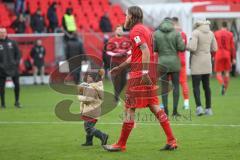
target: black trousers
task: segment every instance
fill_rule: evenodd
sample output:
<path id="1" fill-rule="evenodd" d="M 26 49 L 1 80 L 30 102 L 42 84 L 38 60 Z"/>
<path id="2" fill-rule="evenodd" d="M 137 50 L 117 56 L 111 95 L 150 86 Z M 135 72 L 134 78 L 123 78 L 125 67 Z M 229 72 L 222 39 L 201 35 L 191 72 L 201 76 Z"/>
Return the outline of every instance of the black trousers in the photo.
<path id="1" fill-rule="evenodd" d="M 19 80 L 19 76 L 13 76 L 15 77 L 11 77 L 11 78 L 13 82 L 15 87 L 14 88 L 15 98 L 15 102 L 18 102 L 19 100 L 20 87 Z M 1 105 L 4 106 L 5 106 L 5 86 L 6 78 L 8 77 L 0 77 L 0 89 L 1 101 Z"/>
<path id="2" fill-rule="evenodd" d="M 119 97 L 126 84 L 127 80 L 127 69 L 123 69 L 119 74 L 112 76 L 114 75 L 111 75 L 111 79 L 114 87 L 114 94 L 116 102 L 120 101 L 119 100 Z M 111 68 L 113 68 L 119 65 L 117 64 L 111 64 Z"/>
<path id="3" fill-rule="evenodd" d="M 173 114 L 176 114 L 177 112 L 178 105 L 179 99 L 179 72 L 171 72 L 167 73 L 162 73 L 160 74 L 161 78 L 161 83 L 162 93 L 161 91 L 162 96 L 162 100 L 164 107 L 164 109 L 167 115 L 168 115 L 168 99 L 169 85 L 169 81 L 168 77 L 171 76 L 172 83 L 173 87 Z"/>
<path id="4" fill-rule="evenodd" d="M 200 83 L 202 80 L 202 83 L 205 95 L 205 100 L 206 108 L 211 108 L 211 96 L 210 81 L 209 82 L 210 75 L 208 74 L 204 74 L 202 75 L 192 75 L 192 82 L 193 90 L 196 106 L 197 107 L 202 106 L 201 102 L 200 91 Z"/>
<path id="5" fill-rule="evenodd" d="M 84 121 L 84 126 L 85 132 L 88 134 L 86 135 L 93 136 L 93 134 L 95 131 L 96 130 L 95 127 L 96 122 L 94 122 Z"/>
<path id="6" fill-rule="evenodd" d="M 100 139 L 101 141 L 102 139 L 105 134 L 106 133 L 104 133 L 101 131 L 95 128 L 96 122 L 94 122 L 84 121 L 84 127 L 86 134 L 87 137 L 91 137 L 92 140 L 93 136 L 94 136 Z"/>

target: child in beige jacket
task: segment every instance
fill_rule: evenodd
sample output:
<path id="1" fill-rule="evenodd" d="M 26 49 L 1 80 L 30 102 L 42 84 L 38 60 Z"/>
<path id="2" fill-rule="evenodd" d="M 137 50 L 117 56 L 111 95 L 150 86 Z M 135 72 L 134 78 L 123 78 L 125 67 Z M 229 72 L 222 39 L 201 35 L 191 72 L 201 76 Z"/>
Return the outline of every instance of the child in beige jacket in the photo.
<path id="1" fill-rule="evenodd" d="M 103 94 L 104 96 L 102 78 L 104 74 L 104 71 L 100 69 L 101 70 L 99 70 L 95 72 L 87 72 L 84 79 L 84 82 L 79 85 L 78 88 L 79 93 L 78 98 L 80 102 L 81 119 L 84 121 L 84 128 L 86 132 L 86 142 L 81 146 L 92 146 L 93 144 L 93 138 L 94 136 L 101 140 L 101 144 L 103 145 L 107 144 L 108 136 L 107 134 L 102 132 L 94 127 L 97 123 L 98 119 L 101 115 L 101 105 L 103 101 Z"/>

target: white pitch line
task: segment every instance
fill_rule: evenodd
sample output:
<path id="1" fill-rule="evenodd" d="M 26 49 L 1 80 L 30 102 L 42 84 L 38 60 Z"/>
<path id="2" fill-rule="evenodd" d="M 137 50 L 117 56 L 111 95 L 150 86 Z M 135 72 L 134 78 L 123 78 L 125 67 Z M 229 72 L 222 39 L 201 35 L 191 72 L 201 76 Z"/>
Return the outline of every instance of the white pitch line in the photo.
<path id="1" fill-rule="evenodd" d="M 59 122 L 35 121 L 34 122 L 32 121 L 0 121 L 0 125 L 32 125 L 36 124 L 49 125 L 59 125 L 72 124 L 76 124 L 78 125 L 83 123 L 82 121 L 78 122 Z M 171 125 L 176 126 L 192 126 L 209 127 L 240 127 L 240 124 L 206 124 L 188 123 L 171 123 Z M 110 123 L 103 122 L 99 122 L 98 125 L 120 125 L 123 123 L 119 122 L 108 122 Z M 159 125 L 159 123 L 149 123 L 137 122 L 138 125 L 152 126 L 153 125 Z"/>

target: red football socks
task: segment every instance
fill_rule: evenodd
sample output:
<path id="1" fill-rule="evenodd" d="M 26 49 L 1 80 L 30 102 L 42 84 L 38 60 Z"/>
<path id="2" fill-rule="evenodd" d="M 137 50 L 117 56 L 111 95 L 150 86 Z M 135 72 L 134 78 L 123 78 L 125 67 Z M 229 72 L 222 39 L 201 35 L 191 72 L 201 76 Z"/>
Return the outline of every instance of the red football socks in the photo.
<path id="1" fill-rule="evenodd" d="M 222 75 L 217 74 L 216 77 L 216 78 L 221 86 L 222 85 L 224 84 L 224 83 Z"/>
<path id="2" fill-rule="evenodd" d="M 123 123 L 120 137 L 117 143 L 117 144 L 121 146 L 125 146 L 128 138 L 130 134 L 132 129 L 134 126 L 134 121 L 129 121 L 131 122 L 125 122 Z"/>
<path id="3" fill-rule="evenodd" d="M 187 82 L 182 82 L 181 84 L 180 82 L 182 89 L 184 99 L 189 99 L 189 90 Z"/>
<path id="4" fill-rule="evenodd" d="M 171 130 L 170 124 L 168 118 L 166 114 L 163 110 L 160 110 L 156 115 L 157 119 L 159 120 L 160 124 L 162 127 L 164 131 L 166 136 L 167 136 L 167 143 L 168 143 L 175 139 L 173 134 L 172 132 L 172 128 Z"/>
<path id="5" fill-rule="evenodd" d="M 226 89 L 228 88 L 228 86 L 230 78 L 228 77 L 224 77 L 225 90 Z"/>

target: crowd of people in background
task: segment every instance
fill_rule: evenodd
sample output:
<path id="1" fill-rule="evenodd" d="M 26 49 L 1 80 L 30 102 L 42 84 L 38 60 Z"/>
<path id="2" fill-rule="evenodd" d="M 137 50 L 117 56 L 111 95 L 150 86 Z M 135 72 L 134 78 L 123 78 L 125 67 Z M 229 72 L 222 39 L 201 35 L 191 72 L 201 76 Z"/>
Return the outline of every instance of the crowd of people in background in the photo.
<path id="1" fill-rule="evenodd" d="M 16 0 L 15 5 L 15 12 L 17 16 L 16 20 L 12 23 L 11 28 L 14 29 L 15 33 L 19 34 L 20 33 L 26 33 L 27 26 L 31 26 L 31 29 L 33 33 L 55 33 L 62 32 L 66 33 L 65 30 L 68 33 L 77 31 L 77 28 L 75 16 L 73 14 L 73 9 L 71 8 L 67 8 L 65 13 L 62 18 L 62 24 L 60 24 L 57 13 L 57 9 L 58 5 L 56 2 L 52 2 L 49 7 L 46 14 L 46 15 L 48 23 L 47 25 L 43 14 L 40 8 L 38 8 L 34 14 L 30 15 L 30 13 L 29 8 L 25 7 L 25 0 Z M 105 13 L 100 19 L 99 23 L 99 27 L 102 32 L 104 33 L 108 32 L 112 32 L 112 25 L 109 18 L 108 13 Z"/>

